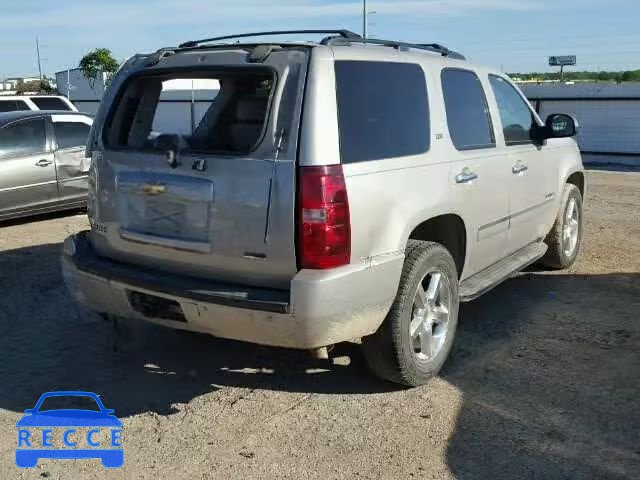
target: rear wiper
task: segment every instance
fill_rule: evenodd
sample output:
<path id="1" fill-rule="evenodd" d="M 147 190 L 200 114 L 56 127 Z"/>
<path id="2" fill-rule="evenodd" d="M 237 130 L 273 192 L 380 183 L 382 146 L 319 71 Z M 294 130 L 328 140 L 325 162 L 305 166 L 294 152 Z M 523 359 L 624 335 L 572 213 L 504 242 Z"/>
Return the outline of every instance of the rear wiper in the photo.
<path id="1" fill-rule="evenodd" d="M 161 134 L 153 140 L 153 147 L 155 150 L 164 151 L 166 155 L 167 162 L 171 168 L 175 168 L 181 164 L 180 159 L 180 153 L 188 147 L 186 140 L 180 134 Z"/>

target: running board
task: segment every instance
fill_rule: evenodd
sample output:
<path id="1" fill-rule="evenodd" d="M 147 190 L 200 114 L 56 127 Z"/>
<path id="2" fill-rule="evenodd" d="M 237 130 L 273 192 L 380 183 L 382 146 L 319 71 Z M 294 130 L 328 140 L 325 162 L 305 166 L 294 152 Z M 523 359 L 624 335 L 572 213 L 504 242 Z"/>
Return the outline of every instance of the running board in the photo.
<path id="1" fill-rule="evenodd" d="M 460 302 L 468 302 L 477 298 L 509 278 L 514 274 L 522 270 L 544 256 L 548 247 L 544 242 L 530 244 L 530 245 L 518 251 L 506 258 L 465 280 L 460 283 Z"/>

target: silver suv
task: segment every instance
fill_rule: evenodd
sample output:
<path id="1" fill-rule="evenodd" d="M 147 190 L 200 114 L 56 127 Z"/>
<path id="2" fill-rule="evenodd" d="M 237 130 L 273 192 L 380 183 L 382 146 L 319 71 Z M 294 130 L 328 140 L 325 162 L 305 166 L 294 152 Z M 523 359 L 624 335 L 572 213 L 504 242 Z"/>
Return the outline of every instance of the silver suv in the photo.
<path id="1" fill-rule="evenodd" d="M 105 316 L 143 319 L 166 326 L 268 345 L 325 351 L 325 346 L 360 338 L 370 368 L 386 380 L 420 386 L 439 371 L 449 353 L 456 329 L 459 304 L 477 297 L 538 259 L 551 268 L 566 268 L 574 262 L 580 248 L 585 177 L 579 151 L 573 139 L 577 126 L 573 117 L 556 113 L 543 123 L 515 85 L 503 73 L 469 64 L 462 56 L 441 46 L 366 39 L 347 31 L 328 31 L 322 42 L 239 42 L 245 35 L 193 41 L 129 59 L 114 78 L 94 122 L 87 153 L 92 157 L 89 202 L 91 230 L 66 239 L 62 266 L 65 279 L 76 300 Z M 163 89 L 178 82 L 217 82 L 219 89 L 213 98 L 199 98 L 180 109 L 163 98 Z"/>

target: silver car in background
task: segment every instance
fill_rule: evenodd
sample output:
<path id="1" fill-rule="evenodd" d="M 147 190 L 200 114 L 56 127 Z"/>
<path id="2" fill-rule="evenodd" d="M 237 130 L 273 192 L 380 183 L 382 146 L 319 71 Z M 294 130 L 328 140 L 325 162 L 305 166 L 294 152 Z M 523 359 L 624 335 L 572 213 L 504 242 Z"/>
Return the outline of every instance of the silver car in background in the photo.
<path id="1" fill-rule="evenodd" d="M 93 121 L 90 116 L 73 112 L 49 111 L 17 111 L 0 114 L 0 220 L 60 210 L 84 207 L 87 201 L 87 178 L 90 160 L 85 157 L 85 144 Z"/>

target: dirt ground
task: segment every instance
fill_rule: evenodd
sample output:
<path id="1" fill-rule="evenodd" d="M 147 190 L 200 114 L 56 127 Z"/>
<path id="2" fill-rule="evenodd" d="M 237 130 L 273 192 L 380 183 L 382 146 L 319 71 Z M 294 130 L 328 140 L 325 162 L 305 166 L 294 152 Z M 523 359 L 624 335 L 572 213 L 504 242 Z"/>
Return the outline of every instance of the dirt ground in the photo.
<path id="1" fill-rule="evenodd" d="M 65 215 L 11 222 L 0 229 L 0 478 L 281 478 L 584 479 L 640 479 L 640 174 L 590 172 L 583 250 L 576 265 L 569 271 L 554 273 L 527 271 L 464 308 L 454 350 L 440 378 L 420 389 L 399 389 L 367 374 L 356 345 L 339 345 L 331 368 L 299 352 L 266 348 L 135 323 L 126 328 L 117 351 L 113 352 L 111 327 L 76 307 L 66 291 L 60 275 L 59 258 L 62 238 L 88 226 L 83 215 Z M 64 389 L 95 391 L 123 422 L 125 464 L 120 470 L 105 470 L 98 460 L 42 460 L 35 469 L 20 470 L 13 463 L 18 434 L 15 424 L 24 409 L 32 407 L 43 392 Z"/>

